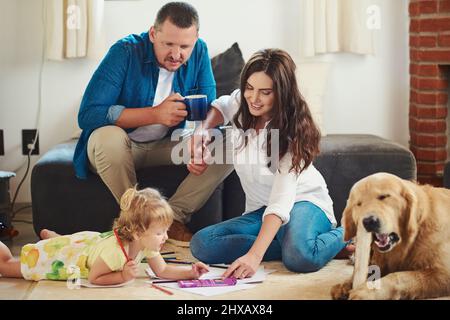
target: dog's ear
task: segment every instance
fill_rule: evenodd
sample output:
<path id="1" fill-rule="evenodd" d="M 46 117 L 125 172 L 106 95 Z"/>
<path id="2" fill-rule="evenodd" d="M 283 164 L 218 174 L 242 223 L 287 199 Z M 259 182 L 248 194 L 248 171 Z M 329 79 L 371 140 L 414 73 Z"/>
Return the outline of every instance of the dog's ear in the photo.
<path id="1" fill-rule="evenodd" d="M 356 225 L 353 218 L 353 209 L 352 211 L 353 206 L 350 203 L 350 201 L 347 201 L 347 204 L 343 212 L 341 223 L 344 229 L 344 241 L 348 241 L 356 236 Z"/>
<path id="2" fill-rule="evenodd" d="M 419 226 L 420 213 L 419 206 L 419 202 L 416 190 L 417 190 L 418 186 L 406 180 L 403 184 L 402 196 L 406 199 L 406 206 L 405 210 L 403 214 L 403 219 L 404 223 L 401 227 L 407 234 L 407 238 L 409 242 L 413 242 L 418 232 Z"/>

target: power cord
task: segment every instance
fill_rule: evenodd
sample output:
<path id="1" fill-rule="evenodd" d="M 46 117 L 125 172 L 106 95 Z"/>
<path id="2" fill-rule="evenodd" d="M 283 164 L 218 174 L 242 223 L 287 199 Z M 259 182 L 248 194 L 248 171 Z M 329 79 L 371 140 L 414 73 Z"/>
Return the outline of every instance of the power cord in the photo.
<path id="1" fill-rule="evenodd" d="M 17 219 L 12 222 L 17 223 L 22 223 L 29 224 L 33 224 L 33 223 L 32 221 L 22 220 Z"/>
<path id="2" fill-rule="evenodd" d="M 32 207 L 32 205 L 27 205 L 25 206 L 21 208 L 20 208 L 13 212 L 14 214 L 14 215 L 18 213 L 19 212 Z"/>
<path id="3" fill-rule="evenodd" d="M 31 153 L 33 150 L 34 149 L 29 149 L 29 151 L 27 155 L 28 160 L 27 161 L 27 166 L 26 171 L 15 192 L 12 202 L 11 207 L 13 211 L 11 218 L 11 220 L 14 220 L 15 216 L 21 209 L 14 211 L 14 207 L 19 191 L 27 176 L 30 168 L 31 158 Z"/>
<path id="4" fill-rule="evenodd" d="M 14 194 L 11 207 L 13 212 L 12 214 L 11 221 L 12 221 L 17 213 L 18 212 L 31 206 L 24 207 L 14 211 L 14 207 L 19 191 L 28 175 L 30 167 L 31 161 L 31 154 L 35 148 L 35 146 L 38 140 L 41 117 L 42 101 L 42 84 L 43 72 L 45 61 L 46 31 L 47 33 L 46 26 L 46 12 L 47 8 L 46 5 L 46 1 L 43 1 L 41 21 L 42 25 L 42 30 L 43 34 L 42 39 L 42 45 L 40 66 L 39 70 L 38 85 L 38 106 L 36 124 L 36 133 L 32 143 L 28 144 L 27 147 L 29 151 L 27 155 L 27 159 L 26 163 L 27 167 L 24 175 L 22 179 L 19 183 Z M 22 168 L 25 163 L 23 163 L 13 172 L 16 172 Z"/>

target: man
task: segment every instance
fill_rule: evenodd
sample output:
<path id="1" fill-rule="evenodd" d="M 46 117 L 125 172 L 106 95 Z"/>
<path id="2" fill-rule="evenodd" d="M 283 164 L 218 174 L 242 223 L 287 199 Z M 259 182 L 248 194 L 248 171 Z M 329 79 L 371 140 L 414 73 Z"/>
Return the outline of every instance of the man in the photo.
<path id="1" fill-rule="evenodd" d="M 99 175 L 119 203 L 124 191 L 137 183 L 135 170 L 146 166 L 171 164 L 171 151 L 176 142 L 170 142 L 170 135 L 174 129 L 184 127 L 187 114 L 186 107 L 180 100 L 186 95 L 199 94 L 207 95 L 209 104 L 216 97 L 215 83 L 206 44 L 198 37 L 199 21 L 197 12 L 190 4 L 179 2 L 165 4 L 159 11 L 154 24 L 149 31 L 138 35 L 131 35 L 120 40 L 113 45 L 93 75 L 83 97 L 78 116 L 79 125 L 83 130 L 75 151 L 74 164 L 77 177 L 86 179 L 89 169 Z M 189 220 L 192 213 L 202 207 L 217 186 L 233 170 L 231 165 L 211 165 L 201 177 L 193 169 L 168 201 L 175 212 L 175 220 L 169 231 L 169 238 L 182 241 L 189 241 L 192 235 L 185 225 Z"/>

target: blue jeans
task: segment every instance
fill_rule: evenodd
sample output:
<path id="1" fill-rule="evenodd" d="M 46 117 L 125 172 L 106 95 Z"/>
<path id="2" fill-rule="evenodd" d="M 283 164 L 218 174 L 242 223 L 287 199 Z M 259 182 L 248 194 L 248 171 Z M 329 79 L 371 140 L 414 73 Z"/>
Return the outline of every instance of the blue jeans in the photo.
<path id="1" fill-rule="evenodd" d="M 290 213 L 290 221 L 281 227 L 265 253 L 262 261 L 282 260 L 284 265 L 293 272 L 313 272 L 319 270 L 347 245 L 343 239 L 343 227 L 333 228 L 325 213 L 318 207 L 310 202 L 301 201 L 296 203 Z M 231 263 L 248 252 L 256 239 L 262 225 L 262 216 L 266 207 L 263 207 L 255 211 L 205 228 L 197 232 L 193 237 L 190 243 L 191 251 L 194 257 L 206 263 Z"/>

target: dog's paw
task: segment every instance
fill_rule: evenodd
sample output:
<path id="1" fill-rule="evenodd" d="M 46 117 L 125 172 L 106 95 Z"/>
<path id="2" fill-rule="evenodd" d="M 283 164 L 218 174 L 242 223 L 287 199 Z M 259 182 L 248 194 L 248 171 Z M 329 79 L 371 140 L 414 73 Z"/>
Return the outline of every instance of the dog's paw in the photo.
<path id="1" fill-rule="evenodd" d="M 374 289 L 370 289 L 364 286 L 362 286 L 357 288 L 350 291 L 349 294 L 349 300 L 377 300 L 381 298 L 377 295 L 378 291 L 379 290 Z"/>
<path id="2" fill-rule="evenodd" d="M 351 290 L 352 286 L 352 282 L 346 281 L 348 282 L 346 282 L 339 284 L 336 285 L 331 288 L 331 296 L 333 300 L 347 300 L 349 297 L 349 293 Z"/>

